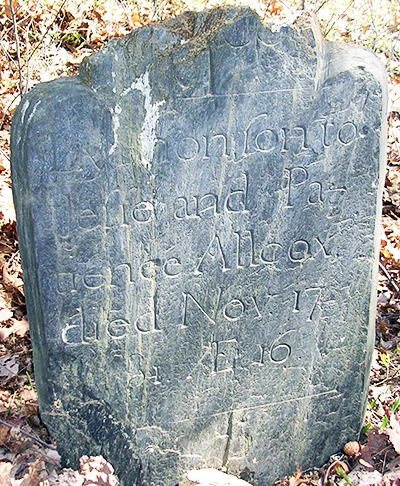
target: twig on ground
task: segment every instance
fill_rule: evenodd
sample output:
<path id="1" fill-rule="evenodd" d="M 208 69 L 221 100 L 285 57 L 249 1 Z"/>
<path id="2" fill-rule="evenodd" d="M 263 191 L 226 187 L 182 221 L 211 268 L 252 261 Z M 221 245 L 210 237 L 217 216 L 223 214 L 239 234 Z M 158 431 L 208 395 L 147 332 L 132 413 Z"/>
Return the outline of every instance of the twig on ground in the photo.
<path id="1" fill-rule="evenodd" d="M 18 429 L 18 432 L 39 443 L 45 447 L 50 449 L 53 450 L 57 450 L 56 447 L 43 441 L 39 438 L 34 436 L 34 435 L 28 433 L 21 429 Z M 11 429 L 17 429 L 16 427 L 0 419 L 0 424 L 1 424 Z"/>
<path id="2" fill-rule="evenodd" d="M 0 129 L 2 128 L 4 121 L 9 111 L 9 110 L 14 103 L 20 95 L 20 93 L 16 94 L 18 95 L 15 95 L 11 102 L 6 108 L 6 109 L 2 111 L 4 111 L 3 116 L 0 122 Z"/>
<path id="3" fill-rule="evenodd" d="M 16 44 L 17 57 L 17 61 L 19 76 L 19 94 L 22 99 L 23 91 L 23 80 L 21 64 L 20 48 L 18 30 L 16 19 L 16 16 L 13 5 L 13 0 L 9 0 L 9 4 L 13 25 L 13 27 Z"/>
<path id="4" fill-rule="evenodd" d="M 400 290 L 396 283 L 394 281 L 392 277 L 382 262 L 379 262 L 379 266 L 383 272 L 384 274 L 389 280 L 396 292 L 399 297 L 400 297 Z"/>
<path id="5" fill-rule="evenodd" d="M 52 21 L 47 28 L 45 32 L 41 38 L 37 43 L 31 54 L 29 56 L 27 60 L 28 64 L 32 57 L 38 49 L 41 46 L 42 42 L 48 33 L 50 29 L 53 25 L 61 11 L 67 0 L 64 0 L 61 5 Z"/>
<path id="6" fill-rule="evenodd" d="M 3 156 L 9 161 L 10 161 L 10 158 L 2 148 L 0 146 L 0 151 Z"/>
<path id="7" fill-rule="evenodd" d="M 356 0 L 352 0 L 347 6 L 344 10 L 335 20 L 329 28 L 324 34 L 325 34 L 325 38 L 327 36 L 335 24 L 336 24 L 337 20 L 341 18 L 345 13 L 353 4 L 355 1 Z"/>
<path id="8" fill-rule="evenodd" d="M 315 11 L 315 13 L 318 13 L 321 8 L 325 6 L 324 5 L 330 1 L 331 0 L 324 0 L 321 4 Z"/>

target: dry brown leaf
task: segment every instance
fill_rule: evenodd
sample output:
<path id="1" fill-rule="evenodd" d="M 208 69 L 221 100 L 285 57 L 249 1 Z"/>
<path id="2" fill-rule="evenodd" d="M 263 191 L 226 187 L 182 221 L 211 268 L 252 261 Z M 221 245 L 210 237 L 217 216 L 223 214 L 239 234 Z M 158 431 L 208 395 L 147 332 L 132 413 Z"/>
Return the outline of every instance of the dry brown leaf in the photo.
<path id="1" fill-rule="evenodd" d="M 65 470 L 59 475 L 55 473 L 50 474 L 47 479 L 49 486 L 81 486 L 85 483 L 85 478 L 79 473 L 70 469 Z"/>
<path id="2" fill-rule="evenodd" d="M 38 486 L 42 480 L 47 478 L 48 475 L 43 461 L 40 459 L 36 459 L 34 463 L 28 468 L 28 472 L 24 475 L 23 479 L 19 486 Z"/>
<path id="3" fill-rule="evenodd" d="M 5 0 L 5 12 L 6 16 L 10 19 L 12 19 L 12 12 L 10 6 L 10 2 L 9 0 Z M 15 14 L 18 8 L 18 0 L 12 0 L 12 5 L 14 14 Z"/>
<path id="4" fill-rule="evenodd" d="M 32 389 L 25 388 L 20 392 L 20 396 L 23 400 L 28 401 L 32 400 L 35 401 L 39 398 L 38 397 L 36 390 Z"/>
<path id="5" fill-rule="evenodd" d="M 0 323 L 6 322 L 8 320 L 13 317 L 13 313 L 10 309 L 4 308 L 5 309 L 0 309 Z"/>
<path id="6" fill-rule="evenodd" d="M 114 474 L 114 468 L 101 456 L 90 457 L 86 456 L 81 456 L 80 463 L 81 473 L 84 477 L 88 484 L 92 484 L 96 486 L 117 486 L 118 482 Z"/>
<path id="7" fill-rule="evenodd" d="M 21 337 L 24 337 L 29 330 L 29 327 L 28 320 L 24 318 L 20 320 L 13 319 L 13 325 L 11 326 L 12 332 Z"/>
<path id="8" fill-rule="evenodd" d="M 368 441 L 366 445 L 362 449 L 361 454 L 358 459 L 358 462 L 370 470 L 374 470 L 374 461 L 373 457 L 383 451 L 386 446 L 386 438 L 387 438 L 385 434 L 380 434 L 378 428 L 372 428 L 367 433 L 368 437 Z"/>
<path id="9" fill-rule="evenodd" d="M 3 267 L 3 283 L 6 290 L 13 292 L 20 292 L 23 296 L 24 294 L 23 285 L 23 281 L 17 274 L 11 273 L 7 268 L 5 264 Z"/>
<path id="10" fill-rule="evenodd" d="M 299 467 L 294 475 L 289 478 L 289 486 L 298 486 L 304 482 L 303 478 L 302 480 L 301 477 L 302 473 L 302 469 L 303 468 Z"/>
<path id="11" fill-rule="evenodd" d="M 390 419 L 390 427 L 389 427 L 385 429 L 385 433 L 388 435 L 391 442 L 395 450 L 399 455 L 400 453 L 400 422 L 397 418 L 395 414 L 392 414 L 392 415 Z"/>
<path id="12" fill-rule="evenodd" d="M 0 357 L 0 377 L 5 377 L 9 379 L 17 375 L 18 373 L 19 366 L 17 362 L 15 361 L 15 357 L 10 355 L 7 355 Z"/>
<path id="13" fill-rule="evenodd" d="M 7 328 L 0 328 L 0 341 L 3 341 L 8 338 L 11 334 L 15 334 L 21 337 L 24 337 L 29 330 L 29 325 L 27 320 L 25 319 L 19 320 L 13 319 L 13 324 L 11 327 Z"/>
<path id="14" fill-rule="evenodd" d="M 9 427 L 6 426 L 2 424 L 0 424 L 0 444 L 5 444 L 9 435 Z M 0 472 L 0 476 L 1 478 L 1 474 Z"/>
<path id="15" fill-rule="evenodd" d="M 50 449 L 46 449 L 44 453 L 41 449 L 38 451 L 43 459 L 46 463 L 52 464 L 59 468 L 60 466 L 61 468 L 61 457 L 57 451 L 55 450 Z"/>
<path id="16" fill-rule="evenodd" d="M 0 462 L 0 484 L 3 486 L 12 486 L 10 475 L 10 472 L 13 466 L 11 463 L 7 462 Z"/>
<path id="17" fill-rule="evenodd" d="M 1 220 L 3 224 L 7 224 L 15 222 L 16 218 L 13 200 L 12 191 L 10 187 L 6 184 L 2 184 L 0 187 L 0 213 L 2 216 Z"/>

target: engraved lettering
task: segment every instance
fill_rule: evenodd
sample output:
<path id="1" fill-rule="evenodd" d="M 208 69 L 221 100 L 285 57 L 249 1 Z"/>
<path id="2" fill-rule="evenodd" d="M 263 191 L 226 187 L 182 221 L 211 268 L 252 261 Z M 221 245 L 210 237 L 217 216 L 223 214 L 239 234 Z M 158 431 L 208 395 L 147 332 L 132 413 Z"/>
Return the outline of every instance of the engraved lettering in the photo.
<path id="1" fill-rule="evenodd" d="M 222 263 L 222 271 L 225 272 L 231 269 L 227 266 L 225 254 L 224 254 L 220 240 L 217 234 L 211 241 L 205 252 L 201 258 L 199 263 L 197 267 L 194 271 L 194 275 L 202 275 L 203 272 L 200 269 L 200 268 L 206 259 L 210 259 L 213 261 L 217 259 Z"/>
<path id="2" fill-rule="evenodd" d="M 242 176 L 244 180 L 242 180 L 242 184 L 243 188 L 238 190 L 234 190 L 230 189 L 230 193 L 227 197 L 225 203 L 225 207 L 228 212 L 243 212 L 247 211 L 247 204 L 248 182 L 248 178 L 247 174 L 243 173 Z"/>
<path id="3" fill-rule="evenodd" d="M 252 300 L 254 304 L 255 309 L 257 313 L 257 318 L 261 318 L 262 316 L 259 309 L 255 296 L 252 296 Z"/>
<path id="4" fill-rule="evenodd" d="M 306 307 L 308 314 L 307 321 L 310 322 L 313 320 L 315 310 L 317 305 L 320 300 L 321 294 L 323 289 L 319 287 L 314 287 L 312 288 L 308 288 L 303 291 L 305 292 L 299 291 L 294 291 L 295 295 L 295 303 L 294 307 L 293 312 L 296 313 L 300 312 L 304 307 L 304 293 L 307 299 L 311 299 L 311 308 L 307 302 Z M 300 296 L 303 294 L 303 297 Z"/>
<path id="5" fill-rule="evenodd" d="M 300 186 L 305 183 L 308 178 L 308 173 L 306 169 L 302 167 L 294 167 L 290 169 L 284 169 L 287 176 L 286 178 L 287 184 L 286 186 L 288 190 L 287 206 L 285 207 L 289 208 L 293 207 L 293 200 L 292 202 L 293 194 L 293 189 Z"/>
<path id="6" fill-rule="evenodd" d="M 132 211 L 132 216 L 135 221 L 139 223 L 145 223 L 151 220 L 154 215 L 154 205 L 150 202 L 146 201 L 142 201 L 135 205 Z"/>
<path id="7" fill-rule="evenodd" d="M 234 372 L 236 364 L 238 353 L 238 344 L 236 339 L 230 339 L 232 340 L 220 341 L 215 341 L 212 343 L 213 357 L 213 367 L 212 374 L 222 372 Z"/>
<path id="8" fill-rule="evenodd" d="M 299 303 L 300 291 L 294 291 L 295 295 L 295 301 L 293 311 L 293 313 L 295 313 L 299 312 Z"/>
<path id="9" fill-rule="evenodd" d="M 57 289 L 59 293 L 73 292 L 76 291 L 75 282 L 75 277 L 74 273 L 64 273 L 62 272 L 57 274 Z"/>
<path id="10" fill-rule="evenodd" d="M 197 203 L 196 207 L 197 207 L 196 215 L 199 216 L 199 215 L 208 211 L 212 210 L 212 215 L 214 215 L 218 213 L 218 198 L 219 197 L 214 194 L 210 193 L 201 197 L 195 196 Z"/>
<path id="11" fill-rule="evenodd" d="M 154 380 L 153 383 L 155 385 L 160 385 L 161 383 L 161 381 L 159 379 L 159 369 L 157 366 L 153 366 L 153 368 L 154 374 L 151 376 L 149 376 L 148 380 Z"/>
<path id="12" fill-rule="evenodd" d="M 357 129 L 354 123 L 350 122 L 345 122 L 342 126 L 338 132 L 337 137 L 338 141 L 344 145 L 348 145 L 352 143 L 355 139 L 357 135 Z"/>
<path id="13" fill-rule="evenodd" d="M 282 152 L 287 152 L 292 147 L 294 154 L 298 154 L 303 151 L 308 149 L 307 140 L 307 131 L 305 127 L 301 126 L 297 126 L 291 129 L 287 128 L 281 128 L 282 133 L 284 142 L 283 141 Z"/>
<path id="14" fill-rule="evenodd" d="M 328 253 L 324 245 L 319 238 L 320 237 L 314 237 L 314 240 L 316 240 L 320 246 L 320 249 L 322 249 L 323 253 L 325 258 L 329 258 L 333 256 L 332 255 Z M 315 257 L 318 254 L 320 250 L 313 256 Z"/>
<path id="15" fill-rule="evenodd" d="M 107 323 L 107 333 L 109 337 L 113 340 L 119 340 L 124 338 L 127 334 L 127 330 L 129 326 L 129 322 L 124 319 L 119 318 Z"/>
<path id="16" fill-rule="evenodd" d="M 179 158 L 185 160 L 190 160 L 197 156 L 200 150 L 200 146 L 198 142 L 195 138 L 191 137 L 187 137 L 179 141 L 177 145 L 176 152 Z"/>
<path id="17" fill-rule="evenodd" d="M 78 222 L 79 225 L 82 229 L 91 230 L 99 226 L 100 222 L 98 216 L 90 209 L 86 209 L 79 215 Z"/>
<path id="18" fill-rule="evenodd" d="M 326 148 L 330 147 L 332 145 L 333 141 L 333 136 L 329 127 L 334 127 L 334 125 L 333 124 L 326 121 L 322 124 L 323 132 L 323 146 Z M 330 142 L 330 143 L 327 142 L 331 141 Z"/>
<path id="19" fill-rule="evenodd" d="M 234 234 L 236 235 L 237 241 L 237 246 L 236 253 L 237 257 L 236 264 L 236 268 L 244 268 L 245 266 L 241 261 L 241 246 L 242 248 L 241 241 L 242 237 L 241 236 L 241 232 L 235 232 Z"/>
<path id="20" fill-rule="evenodd" d="M 252 120 L 245 132 L 244 149 L 243 156 L 251 155 L 256 152 L 268 153 L 271 152 L 278 147 L 279 141 L 278 133 L 269 126 L 268 118 L 268 114 L 261 114 Z"/>
<path id="21" fill-rule="evenodd" d="M 158 259 L 153 259 L 145 262 L 140 266 L 140 273 L 143 278 L 151 280 L 155 278 L 157 273 L 157 267 L 158 269 L 161 265 L 161 261 Z"/>
<path id="22" fill-rule="evenodd" d="M 319 182 L 314 182 L 310 184 L 309 189 L 308 203 L 313 204 L 323 203 L 322 192 L 322 184 Z"/>
<path id="23" fill-rule="evenodd" d="M 135 326 L 137 330 L 141 333 L 146 334 L 150 333 L 163 332 L 158 328 L 158 324 L 156 316 L 155 305 L 155 301 L 154 303 L 155 298 L 153 298 L 153 309 L 150 311 L 140 316 L 135 322 Z"/>
<path id="24" fill-rule="evenodd" d="M 86 272 L 83 278 L 83 282 L 85 287 L 92 290 L 100 288 L 104 286 L 106 282 L 104 275 L 100 273 L 96 273 Z"/>
<path id="25" fill-rule="evenodd" d="M 127 263 L 123 263 L 116 266 L 113 273 L 112 279 L 112 283 L 115 284 L 116 280 L 120 286 L 121 282 L 122 281 L 126 281 L 125 282 L 130 284 L 133 283 L 133 273 L 131 264 Z"/>
<path id="26" fill-rule="evenodd" d="M 241 300 L 237 299 L 233 299 L 225 305 L 223 309 L 223 313 L 226 319 L 230 321 L 237 321 L 242 315 L 245 310 L 245 308 L 244 304 Z"/>
<path id="27" fill-rule="evenodd" d="M 278 143 L 278 135 L 275 131 L 268 129 L 261 131 L 256 137 L 255 140 L 255 145 L 259 151 L 265 153 L 269 153 L 277 147 Z"/>
<path id="28" fill-rule="evenodd" d="M 235 232 L 236 238 L 236 268 L 245 268 L 247 262 L 250 267 L 256 267 L 260 264 L 256 262 L 255 247 L 255 243 L 254 230 L 249 230 L 242 232 Z M 245 252 L 246 258 L 242 258 L 243 251 L 247 251 Z M 246 232 L 248 234 L 242 234 Z"/>
<path id="29" fill-rule="evenodd" d="M 274 264 L 278 262 L 280 258 L 277 258 L 277 252 L 283 248 L 281 244 L 277 243 L 268 243 L 262 250 L 260 256 L 260 258 L 263 263 L 270 264 Z"/>
<path id="30" fill-rule="evenodd" d="M 289 334 L 296 331 L 293 330 L 289 330 L 277 338 L 273 343 L 270 349 L 269 354 L 269 358 L 272 363 L 277 364 L 282 364 L 286 362 L 289 358 L 291 354 L 291 345 L 284 343 L 279 343 L 279 341 Z"/>
<path id="31" fill-rule="evenodd" d="M 131 355 L 128 361 L 128 387 L 132 389 L 132 388 L 136 388 L 140 387 L 143 383 L 145 379 L 145 375 L 143 369 L 143 358 L 140 354 L 136 353 Z"/>
<path id="32" fill-rule="evenodd" d="M 187 292 L 183 292 L 184 302 L 184 306 L 183 319 L 181 329 L 188 328 L 188 315 L 189 301 L 200 311 L 210 324 L 215 325 L 215 319 L 216 313 L 219 307 L 220 298 L 221 298 L 222 289 L 220 287 L 218 290 L 217 301 L 213 311 L 207 313 L 205 309 L 191 293 Z"/>
<path id="33" fill-rule="evenodd" d="M 188 210 L 188 200 L 184 197 L 178 197 L 175 202 L 176 205 L 176 202 L 178 207 L 177 207 L 174 213 L 174 216 L 179 220 L 185 219 L 189 217 Z"/>
<path id="34" fill-rule="evenodd" d="M 321 295 L 322 291 L 322 288 L 316 287 L 315 288 L 311 288 L 305 289 L 305 292 L 307 296 L 314 296 L 315 300 L 313 301 L 312 302 L 312 306 L 311 310 L 307 319 L 307 321 L 311 322 L 313 320 L 314 312 L 318 303 L 320 300 Z"/>
<path id="35" fill-rule="evenodd" d="M 227 138 L 225 135 L 220 134 L 210 137 L 212 138 L 204 137 L 203 138 L 205 146 L 205 153 L 204 158 L 208 159 L 212 156 L 219 157 L 229 157 L 227 150 Z"/>
<path id="36" fill-rule="evenodd" d="M 256 361 L 251 364 L 254 366 L 262 366 L 266 363 L 264 361 L 265 357 L 266 345 L 262 344 L 259 344 L 259 357 Z"/>
<path id="37" fill-rule="evenodd" d="M 179 259 L 174 257 L 168 259 L 165 263 L 163 267 L 164 273 L 169 277 L 175 277 L 179 275 L 182 271 L 182 265 Z"/>
<path id="38" fill-rule="evenodd" d="M 61 338 L 65 345 L 70 345 L 91 344 L 97 340 L 97 333 L 98 331 L 96 322 L 92 324 L 94 325 L 90 327 L 90 323 L 85 323 L 83 318 L 82 309 L 77 307 L 75 314 L 68 319 L 69 321 L 63 329 L 61 333 Z"/>
<path id="39" fill-rule="evenodd" d="M 300 263 L 306 260 L 310 255 L 310 246 L 308 242 L 304 240 L 298 240 L 293 243 L 290 246 L 288 254 L 291 261 L 294 262 Z"/>

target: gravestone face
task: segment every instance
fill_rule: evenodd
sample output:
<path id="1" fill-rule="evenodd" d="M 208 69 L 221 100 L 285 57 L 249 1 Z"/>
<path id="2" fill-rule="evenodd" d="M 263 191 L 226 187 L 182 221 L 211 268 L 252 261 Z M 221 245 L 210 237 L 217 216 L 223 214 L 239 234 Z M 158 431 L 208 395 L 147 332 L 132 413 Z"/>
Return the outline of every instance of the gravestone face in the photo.
<path id="1" fill-rule="evenodd" d="M 323 43 L 307 18 L 281 29 L 265 27 L 251 10 L 226 8 L 198 14 L 186 14 L 176 20 L 139 29 L 85 61 L 78 76 L 39 85 L 24 98 L 15 116 L 12 137 L 14 191 L 42 418 L 55 437 L 66 464 L 74 465 L 81 454 L 103 454 L 115 467 L 124 485 L 177 485 L 186 469 L 226 466 L 230 474 L 244 472 L 256 486 L 268 483 L 296 469 L 319 465 L 359 433 L 365 408 L 373 338 L 380 204 L 384 165 L 382 125 L 385 115 L 384 73 L 373 55 L 359 48 Z"/>

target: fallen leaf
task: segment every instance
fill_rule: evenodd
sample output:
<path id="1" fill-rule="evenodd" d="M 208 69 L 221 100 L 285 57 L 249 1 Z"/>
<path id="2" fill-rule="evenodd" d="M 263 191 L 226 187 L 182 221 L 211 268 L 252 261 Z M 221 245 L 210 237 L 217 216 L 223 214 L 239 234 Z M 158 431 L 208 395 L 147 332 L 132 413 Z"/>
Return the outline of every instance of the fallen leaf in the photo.
<path id="1" fill-rule="evenodd" d="M 369 471 L 364 471 L 356 469 L 352 471 L 347 475 L 348 483 L 344 478 L 339 482 L 339 486 L 345 486 L 349 483 L 354 486 L 365 486 L 380 485 L 382 478 L 382 474 L 375 470 L 371 472 Z"/>
<path id="2" fill-rule="evenodd" d="M 59 475 L 55 473 L 50 474 L 47 479 L 49 486 L 81 486 L 85 483 L 85 478 L 79 473 L 70 469 L 65 470 Z"/>
<path id="3" fill-rule="evenodd" d="M 13 317 L 13 312 L 9 309 L 3 308 L 5 309 L 0 309 L 0 323 L 6 322 L 8 320 Z"/>
<path id="4" fill-rule="evenodd" d="M 6 16 L 10 19 L 12 19 L 12 13 L 9 0 L 5 0 L 5 12 Z M 14 14 L 15 14 L 18 7 L 18 0 L 13 0 L 12 3 L 13 10 Z"/>
<path id="5" fill-rule="evenodd" d="M 12 190 L 8 185 L 4 184 L 0 186 L 0 213 L 2 216 L 2 224 L 8 224 L 14 222 L 16 218 L 13 200 Z"/>
<path id="6" fill-rule="evenodd" d="M 20 486 L 38 486 L 40 482 L 48 477 L 44 463 L 41 459 L 36 459 L 34 463 L 30 467 L 29 465 L 28 471 L 24 476 Z"/>
<path id="7" fill-rule="evenodd" d="M 20 396 L 24 401 L 36 401 L 38 398 L 37 392 L 33 389 L 32 389 L 25 388 L 21 391 Z"/>
<path id="8" fill-rule="evenodd" d="M 0 341 L 3 341 L 8 338 L 11 334 L 15 334 L 21 337 L 24 337 L 27 332 L 29 331 L 29 325 L 27 320 L 25 319 L 19 320 L 13 319 L 13 324 L 11 327 L 7 328 L 0 328 Z"/>
<path id="9" fill-rule="evenodd" d="M 1 357 L 0 358 L 0 377 L 5 377 L 9 379 L 17 375 L 19 366 L 17 362 L 15 360 L 15 356 L 6 355 Z"/>
<path id="10" fill-rule="evenodd" d="M 11 463 L 7 462 L 0 462 L 0 484 L 3 486 L 12 486 L 10 475 L 10 472 L 13 466 Z"/>
<path id="11" fill-rule="evenodd" d="M 13 333 L 21 337 L 24 337 L 27 332 L 29 331 L 29 327 L 28 320 L 24 318 L 20 320 L 13 319 L 13 325 L 10 327 L 13 329 Z"/>
<path id="12" fill-rule="evenodd" d="M 388 463 L 387 468 L 387 470 L 391 472 L 396 470 L 399 469 L 400 471 L 400 456 L 397 456 L 395 459 Z"/>
<path id="13" fill-rule="evenodd" d="M 377 428 L 370 428 L 367 434 L 368 436 L 368 441 L 366 445 L 361 449 L 361 454 L 358 458 L 358 462 L 368 469 L 373 470 L 375 465 L 373 457 L 383 451 L 386 446 L 386 440 L 387 438 L 385 434 L 380 434 Z"/>
<path id="14" fill-rule="evenodd" d="M 390 427 L 386 428 L 384 432 L 388 435 L 391 442 L 395 450 L 399 455 L 400 453 L 400 422 L 397 418 L 395 414 L 392 414 L 391 418 L 390 419 Z"/>
<path id="15" fill-rule="evenodd" d="M 3 445 L 5 444 L 9 435 L 9 431 L 10 431 L 9 427 L 6 426 L 2 424 L 0 424 L 0 444 Z M 0 472 L 0 476 L 1 478 L 1 474 Z"/>
<path id="16" fill-rule="evenodd" d="M 304 481 L 305 480 L 301 479 L 302 472 L 302 468 L 300 467 L 299 467 L 294 475 L 289 478 L 289 486 L 297 486 L 303 483 Z"/>
<path id="17" fill-rule="evenodd" d="M 18 292 L 24 295 L 23 282 L 23 281 L 17 274 L 11 273 L 10 273 L 7 268 L 5 264 L 3 267 L 3 284 L 6 289 L 7 290 L 11 292 Z"/>
<path id="18" fill-rule="evenodd" d="M 117 486 L 118 482 L 116 477 L 114 474 L 114 468 L 101 456 L 90 457 L 86 456 L 81 456 L 80 463 L 81 473 L 89 484 L 93 483 L 94 485 L 103 486 Z"/>

